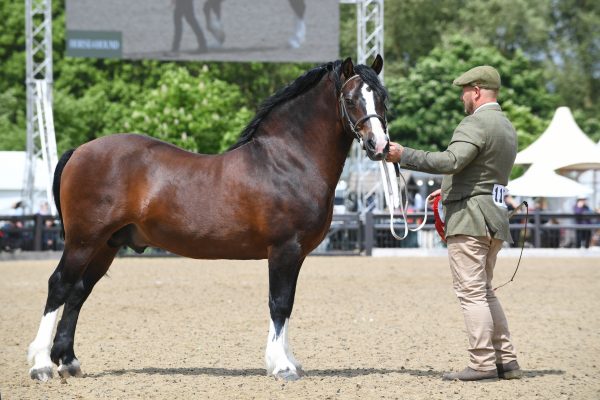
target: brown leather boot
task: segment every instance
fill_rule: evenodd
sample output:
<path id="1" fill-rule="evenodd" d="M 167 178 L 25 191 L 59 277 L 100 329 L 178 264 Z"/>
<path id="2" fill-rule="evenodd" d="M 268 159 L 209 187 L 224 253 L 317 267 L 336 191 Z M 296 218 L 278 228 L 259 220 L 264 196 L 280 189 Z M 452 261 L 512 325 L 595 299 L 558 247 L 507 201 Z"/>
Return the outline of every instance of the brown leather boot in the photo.
<path id="1" fill-rule="evenodd" d="M 520 379 L 522 376 L 522 371 L 517 361 L 513 360 L 506 364 L 496 364 L 499 379 Z"/>
<path id="2" fill-rule="evenodd" d="M 447 373 L 443 374 L 442 380 L 449 380 L 472 381 L 479 381 L 483 382 L 492 381 L 498 381 L 498 374 L 497 370 L 482 371 L 478 371 L 473 369 L 467 366 L 465 369 L 459 372 Z"/>

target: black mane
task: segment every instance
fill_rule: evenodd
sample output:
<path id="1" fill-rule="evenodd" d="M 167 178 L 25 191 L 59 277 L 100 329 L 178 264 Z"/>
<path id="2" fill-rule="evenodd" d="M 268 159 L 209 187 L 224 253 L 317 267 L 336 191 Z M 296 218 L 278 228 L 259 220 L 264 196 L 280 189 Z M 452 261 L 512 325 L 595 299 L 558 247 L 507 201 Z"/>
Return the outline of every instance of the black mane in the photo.
<path id="1" fill-rule="evenodd" d="M 334 72 L 336 92 L 340 92 L 342 84 L 340 77 L 340 68 L 342 64 L 341 60 L 327 63 L 314 68 L 308 71 L 286 86 L 280 89 L 273 95 L 263 102 L 255 116 L 242 132 L 238 141 L 229 148 L 228 151 L 235 149 L 251 141 L 260 124 L 269 114 L 274 108 L 306 92 L 318 84 L 326 73 L 330 72 Z M 384 86 L 380 82 L 378 77 L 370 67 L 363 65 L 355 65 L 355 71 L 361 78 L 366 83 L 370 86 L 375 93 L 387 103 L 387 92 Z"/>

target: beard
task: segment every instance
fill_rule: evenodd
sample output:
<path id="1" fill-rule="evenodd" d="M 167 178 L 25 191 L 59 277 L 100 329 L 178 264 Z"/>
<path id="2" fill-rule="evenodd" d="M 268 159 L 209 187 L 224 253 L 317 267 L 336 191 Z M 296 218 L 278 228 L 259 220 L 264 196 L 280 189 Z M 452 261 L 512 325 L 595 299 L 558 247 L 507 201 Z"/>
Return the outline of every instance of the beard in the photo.
<path id="1" fill-rule="evenodd" d="M 472 100 L 470 99 L 465 99 L 464 104 L 464 111 L 466 115 L 470 115 L 473 114 L 474 108 L 474 104 Z"/>

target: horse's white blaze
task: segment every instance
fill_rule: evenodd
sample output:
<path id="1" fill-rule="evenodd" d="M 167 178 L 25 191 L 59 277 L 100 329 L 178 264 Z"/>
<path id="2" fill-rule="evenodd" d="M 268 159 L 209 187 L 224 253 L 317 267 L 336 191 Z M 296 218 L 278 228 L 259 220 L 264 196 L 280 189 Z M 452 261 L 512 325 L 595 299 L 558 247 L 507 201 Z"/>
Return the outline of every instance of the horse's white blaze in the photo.
<path id="1" fill-rule="evenodd" d="M 385 130 L 381 122 L 378 118 L 373 117 L 369 118 L 369 119 L 375 139 L 375 151 L 378 153 L 382 153 L 384 150 L 388 142 L 388 138 L 386 134 Z M 361 91 L 362 95 L 365 100 L 366 106 L 366 110 L 367 114 L 377 114 L 375 106 L 374 92 L 370 89 L 368 85 L 363 84 Z"/>
<path id="2" fill-rule="evenodd" d="M 52 341 L 51 341 L 58 313 L 58 310 L 48 313 L 42 317 L 36 338 L 34 340 L 29 346 L 28 353 L 28 359 L 30 363 L 34 360 L 34 364 L 31 370 L 35 370 L 47 367 L 52 368 L 52 362 L 50 358 L 50 350 Z"/>
<path id="3" fill-rule="evenodd" d="M 277 338 L 273 321 L 271 319 L 270 324 L 267 345 L 265 357 L 267 372 L 269 374 L 275 375 L 281 371 L 289 370 L 295 372 L 301 371 L 301 366 L 294 357 L 288 341 L 289 319 L 286 319 L 280 334 Z"/>

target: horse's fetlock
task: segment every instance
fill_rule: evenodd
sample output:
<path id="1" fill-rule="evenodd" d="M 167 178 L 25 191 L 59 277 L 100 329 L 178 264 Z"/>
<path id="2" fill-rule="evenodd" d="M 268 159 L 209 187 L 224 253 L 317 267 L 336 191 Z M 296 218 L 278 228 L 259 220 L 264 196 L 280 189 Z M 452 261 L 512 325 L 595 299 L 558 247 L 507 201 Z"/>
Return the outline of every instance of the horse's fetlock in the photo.
<path id="1" fill-rule="evenodd" d="M 35 341 L 29 345 L 28 350 L 27 358 L 29 363 L 32 363 L 37 354 L 43 351 L 48 351 L 48 347 L 46 345 L 40 344 Z"/>
<path id="2" fill-rule="evenodd" d="M 55 342 L 51 349 L 50 356 L 52 362 L 58 366 L 62 363 L 64 364 L 70 362 L 74 358 L 74 354 L 69 354 L 69 344 L 62 341 L 55 341 Z"/>
<path id="3" fill-rule="evenodd" d="M 58 373 L 61 378 L 76 377 L 80 377 L 83 375 L 81 370 L 81 366 L 77 358 L 73 358 L 68 362 L 63 362 L 58 368 Z"/>

